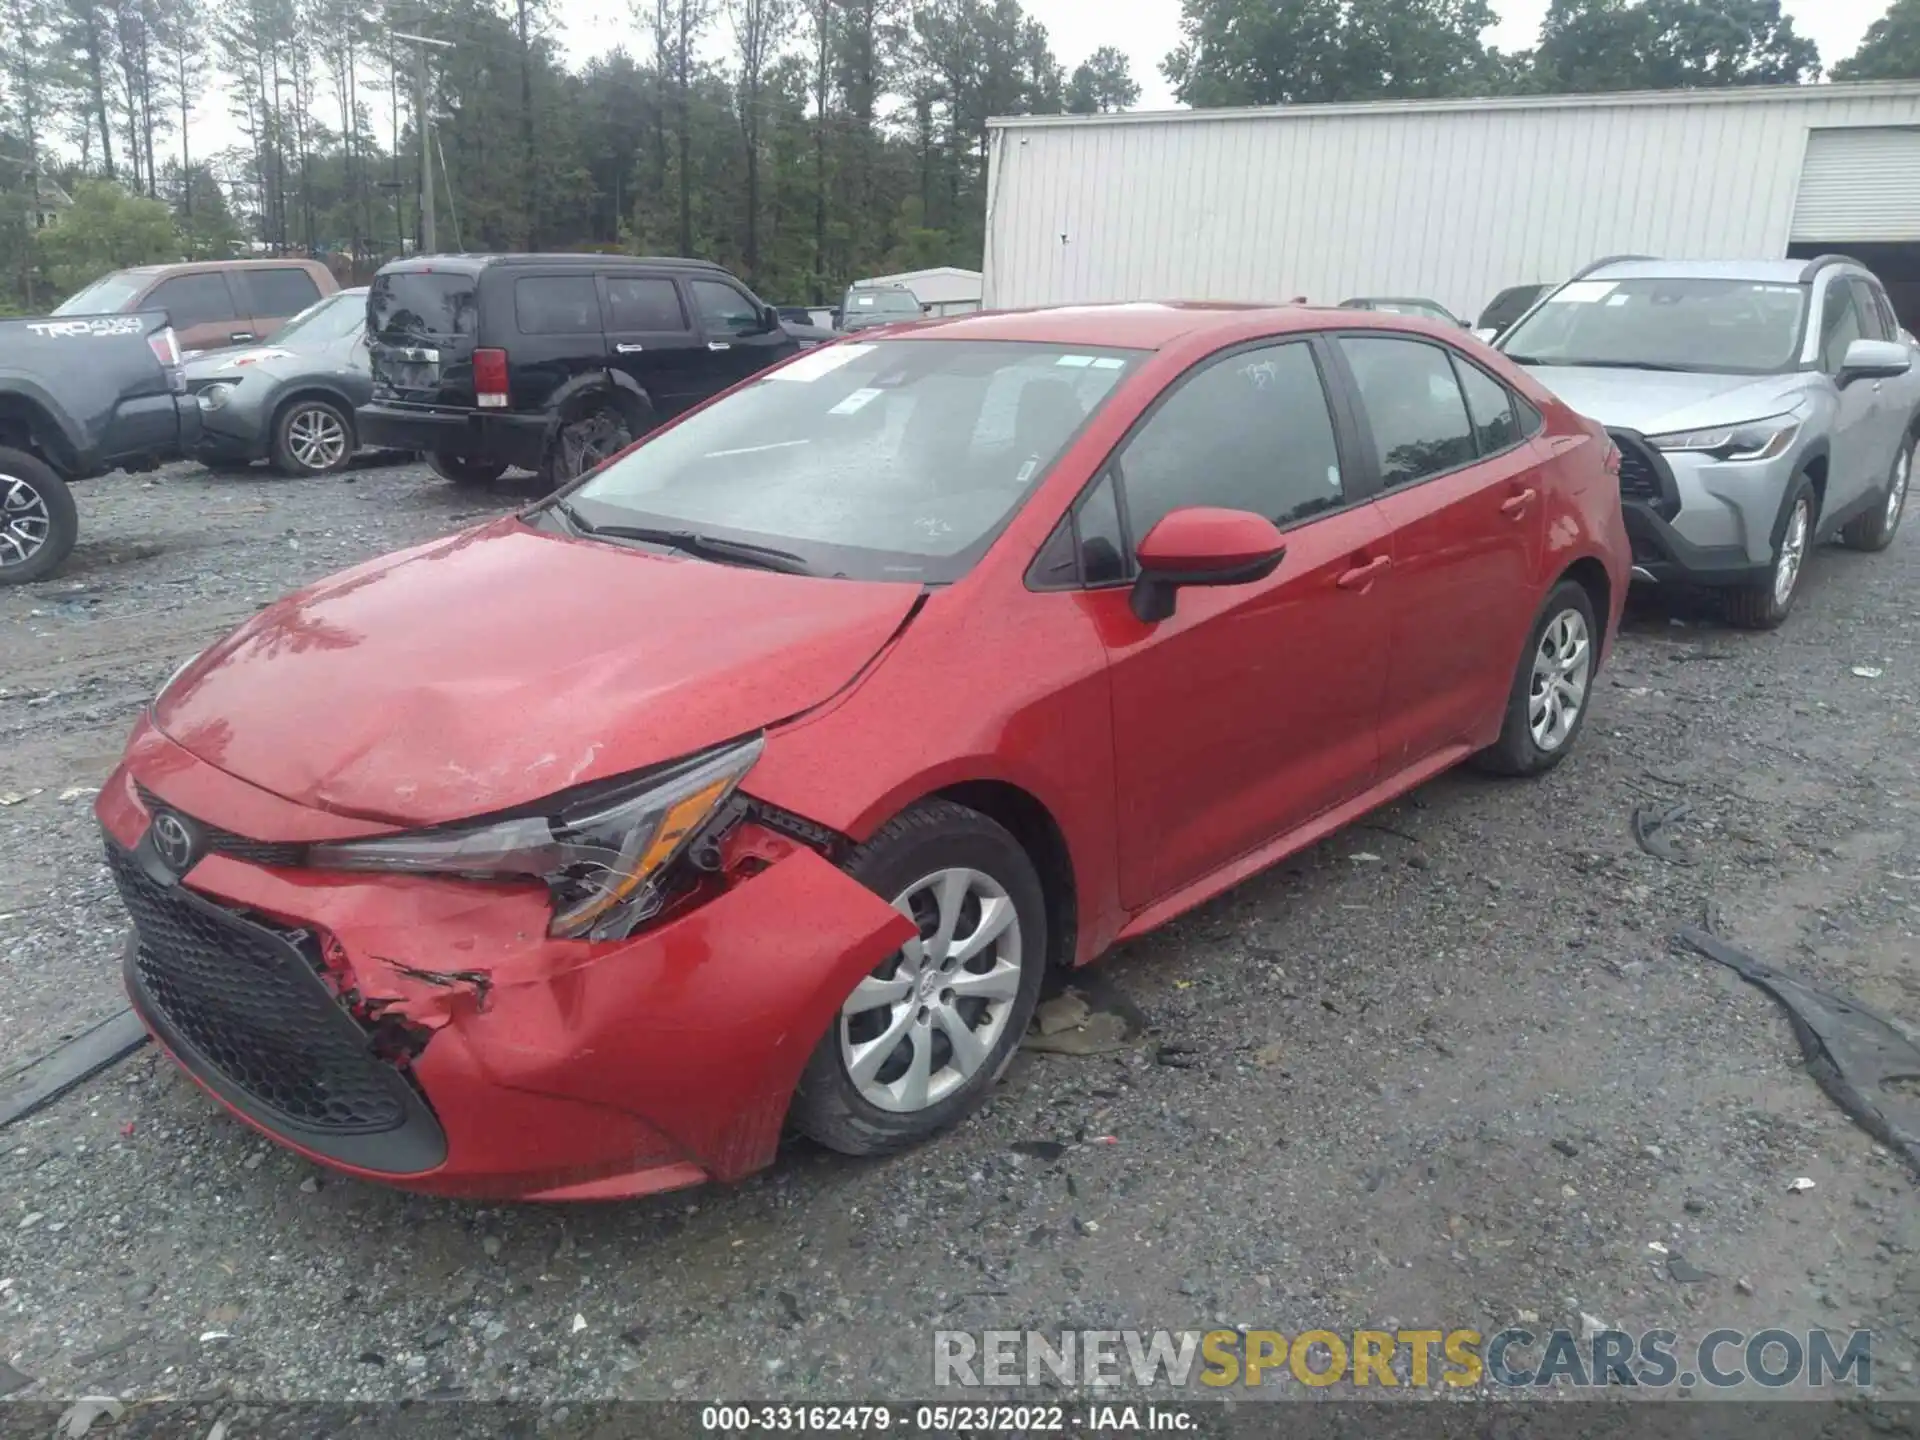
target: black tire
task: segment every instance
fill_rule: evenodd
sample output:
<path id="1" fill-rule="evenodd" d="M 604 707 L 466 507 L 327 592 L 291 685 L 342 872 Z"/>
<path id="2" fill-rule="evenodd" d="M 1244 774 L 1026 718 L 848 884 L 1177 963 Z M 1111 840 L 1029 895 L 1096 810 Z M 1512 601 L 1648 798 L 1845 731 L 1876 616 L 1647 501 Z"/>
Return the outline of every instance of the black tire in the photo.
<path id="1" fill-rule="evenodd" d="M 1851 548 L 1867 552 L 1879 552 L 1889 547 L 1898 530 L 1906 502 L 1915 447 L 1914 435 L 1904 436 L 1877 504 L 1871 510 L 1857 517 L 1842 528 L 1842 541 Z"/>
<path id="2" fill-rule="evenodd" d="M 503 463 L 476 461 L 436 451 L 425 456 L 428 467 L 440 478 L 458 486 L 469 487 L 482 487 L 492 484 L 509 468 Z"/>
<path id="3" fill-rule="evenodd" d="M 78 535 L 77 513 L 71 493 L 64 481 L 45 462 L 23 451 L 0 447 L 0 585 L 23 584 L 42 579 L 56 571 L 70 555 Z"/>
<path id="4" fill-rule="evenodd" d="M 1575 581 L 1561 580 L 1550 593 L 1537 618 L 1518 663 L 1508 697 L 1501 733 L 1494 745 L 1474 756 L 1474 766 L 1489 773 L 1517 777 L 1539 775 L 1559 764 L 1575 746 L 1592 703 L 1601 632 L 1587 590 Z M 1549 643 L 1549 632 L 1566 617 L 1575 616 L 1585 637 L 1584 678 L 1580 690 L 1579 705 L 1568 728 L 1550 744 L 1542 744 L 1534 733 L 1532 713 L 1537 676 L 1535 662 Z"/>
<path id="5" fill-rule="evenodd" d="M 648 428 L 636 404 L 623 403 L 620 396 L 604 393 L 578 401 L 578 408 L 570 412 L 554 432 L 537 475 L 543 488 L 549 492 L 562 488 L 629 445 Z"/>
<path id="6" fill-rule="evenodd" d="M 1797 474 L 1790 487 L 1773 535 L 1774 562 L 1763 579 L 1726 590 L 1723 597 L 1725 616 L 1731 624 L 1744 629 L 1767 630 L 1778 628 L 1791 612 L 1805 566 L 1813 550 L 1818 508 L 1817 497 L 1809 479 Z M 1782 600 L 1778 586 L 1782 569 L 1791 559 L 1794 570 Z M 1801 537 L 1797 555 L 1791 553 L 1786 541 L 1799 528 Z"/>
<path id="7" fill-rule="evenodd" d="M 288 477 L 306 477 L 333 473 L 346 467 L 357 448 L 352 416 L 339 404 L 319 398 L 300 398 L 284 406 L 274 419 L 271 441 L 271 461 L 276 471 Z M 302 434 L 301 426 L 307 426 L 310 433 Z"/>
<path id="8" fill-rule="evenodd" d="M 941 1100 L 914 1111 L 890 1111 L 863 1097 L 850 1075 L 841 1050 L 842 1017 L 838 1012 L 805 1067 L 789 1113 L 795 1128 L 824 1146 L 849 1155 L 883 1155 L 903 1150 L 958 1122 L 978 1105 L 1004 1071 L 1030 1023 L 1047 963 L 1047 913 L 1041 883 L 1030 858 L 1010 833 L 986 816 L 948 801 L 926 801 L 895 817 L 847 860 L 846 871 L 889 903 L 921 879 L 955 867 L 975 870 L 997 884 L 1012 903 L 1017 930 L 1020 975 L 1004 1026 L 976 1070 Z M 900 978 L 892 970 L 905 959 L 899 951 L 874 973 L 874 978 Z M 1005 957 L 1004 938 L 995 940 L 982 958 L 990 965 Z M 938 1026 L 926 1031 L 929 1050 L 946 1043 Z M 892 1050 L 914 1045 L 909 1031 Z"/>

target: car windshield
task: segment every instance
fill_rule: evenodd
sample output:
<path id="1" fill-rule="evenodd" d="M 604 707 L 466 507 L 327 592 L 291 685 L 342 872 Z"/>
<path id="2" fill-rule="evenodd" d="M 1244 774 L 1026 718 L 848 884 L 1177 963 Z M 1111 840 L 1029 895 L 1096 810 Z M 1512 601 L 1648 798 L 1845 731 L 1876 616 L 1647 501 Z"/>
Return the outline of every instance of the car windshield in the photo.
<path id="1" fill-rule="evenodd" d="M 351 337 L 360 331 L 366 320 L 366 296 L 364 292 L 347 291 L 322 299 L 288 321 L 270 337 L 270 344 L 285 345 L 297 339 L 306 344 L 324 344 Z"/>
<path id="2" fill-rule="evenodd" d="M 944 340 L 896 340 L 877 343 L 842 342 L 807 353 L 646 441 L 566 497 L 571 508 L 587 525 L 679 531 L 776 548 L 800 557 L 813 574 L 942 584 L 965 574 L 1074 436 L 1138 362 L 1139 351 L 1022 343 Z"/>
<path id="3" fill-rule="evenodd" d="M 921 309 L 919 302 L 911 292 L 900 290 L 854 290 L 847 292 L 843 309 L 846 315 L 851 318 L 875 315 L 918 317 Z"/>
<path id="4" fill-rule="evenodd" d="M 1806 288 L 1793 283 L 1711 278 L 1637 278 L 1617 281 L 1586 279 L 1567 283 L 1500 340 L 1500 348 L 1517 362 L 1537 365 L 1614 366 L 1724 373 L 1769 373 L 1790 367 L 1798 356 Z"/>
<path id="5" fill-rule="evenodd" d="M 102 277 L 70 297 L 53 311 L 53 315 L 82 315 L 118 313 L 140 292 L 146 277 L 132 275 L 126 272 L 115 272 Z"/>

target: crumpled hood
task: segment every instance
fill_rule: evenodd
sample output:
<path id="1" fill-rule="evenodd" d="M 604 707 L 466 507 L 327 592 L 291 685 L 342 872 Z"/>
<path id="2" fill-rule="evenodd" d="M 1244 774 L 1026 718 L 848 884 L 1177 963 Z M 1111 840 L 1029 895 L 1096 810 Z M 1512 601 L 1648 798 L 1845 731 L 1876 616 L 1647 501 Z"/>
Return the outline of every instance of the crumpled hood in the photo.
<path id="1" fill-rule="evenodd" d="M 1525 367 L 1530 375 L 1575 410 L 1605 425 L 1652 435 L 1755 420 L 1787 411 L 1794 406 L 1802 383 L 1798 375 L 1750 375 L 1651 371 L 1623 368 L 1538 366 Z"/>
<path id="2" fill-rule="evenodd" d="M 184 363 L 183 372 L 190 385 L 211 383 L 217 381 L 238 381 L 259 366 L 294 358 L 294 352 L 283 347 L 259 346 L 200 353 Z"/>
<path id="3" fill-rule="evenodd" d="M 851 680 L 899 628 L 914 606 L 920 587 L 783 575 L 549 536 L 510 518 L 349 570 L 270 606 L 185 669 L 155 706 L 155 722 L 172 740 L 211 765 L 300 804 L 402 826 L 430 825 L 485 814 L 673 759 L 795 715 L 822 702 Z"/>

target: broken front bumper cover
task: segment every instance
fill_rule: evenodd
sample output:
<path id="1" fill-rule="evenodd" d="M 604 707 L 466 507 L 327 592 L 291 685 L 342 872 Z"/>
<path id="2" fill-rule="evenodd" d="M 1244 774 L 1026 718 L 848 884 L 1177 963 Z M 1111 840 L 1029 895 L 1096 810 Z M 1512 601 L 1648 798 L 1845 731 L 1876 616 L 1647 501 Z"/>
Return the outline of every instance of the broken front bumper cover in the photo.
<path id="1" fill-rule="evenodd" d="M 533 1199 L 616 1198 L 743 1176 L 771 1162 L 799 1072 L 853 986 L 908 936 L 911 922 L 816 853 L 796 844 L 772 845 L 765 868 L 630 940 L 599 943 L 548 938 L 549 901 L 540 887 L 273 867 L 214 852 L 175 878 L 149 854 L 147 792 L 191 818 L 266 840 L 305 839 L 340 822 L 257 791 L 216 816 L 205 803 L 239 784 L 147 730 L 95 806 L 132 908 L 138 937 L 127 961 L 128 989 L 138 1013 L 181 1068 L 246 1124 L 318 1162 L 364 1178 L 452 1196 Z M 309 1053 L 323 1040 L 333 1047 L 317 1099 L 264 1069 L 260 1051 Z M 212 928 L 163 941 L 166 916 L 141 915 L 161 877 L 174 882 L 168 908 Z M 167 979 L 164 962 L 141 963 L 141 948 L 187 947 L 202 988 Z M 215 1017 L 182 1013 L 194 1004 L 215 1006 Z M 282 1003 L 256 1003 L 270 989 Z"/>

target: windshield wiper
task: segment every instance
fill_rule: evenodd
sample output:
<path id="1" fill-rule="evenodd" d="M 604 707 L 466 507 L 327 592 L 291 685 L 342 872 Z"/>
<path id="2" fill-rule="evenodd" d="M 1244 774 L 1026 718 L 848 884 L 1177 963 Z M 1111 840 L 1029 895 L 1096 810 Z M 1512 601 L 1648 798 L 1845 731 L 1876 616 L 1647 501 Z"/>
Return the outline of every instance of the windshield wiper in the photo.
<path id="1" fill-rule="evenodd" d="M 563 499 L 555 505 L 576 529 L 590 536 L 664 545 L 698 558 L 798 575 L 813 574 L 811 566 L 800 556 L 785 550 L 682 530 L 590 522 Z"/>
<path id="2" fill-rule="evenodd" d="M 1692 373 L 1695 367 L 1651 361 L 1587 359 L 1528 356 L 1517 356 L 1509 354 L 1508 359 L 1520 365 L 1577 368 L 1621 368 L 1651 371 Z"/>

